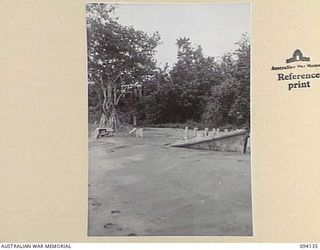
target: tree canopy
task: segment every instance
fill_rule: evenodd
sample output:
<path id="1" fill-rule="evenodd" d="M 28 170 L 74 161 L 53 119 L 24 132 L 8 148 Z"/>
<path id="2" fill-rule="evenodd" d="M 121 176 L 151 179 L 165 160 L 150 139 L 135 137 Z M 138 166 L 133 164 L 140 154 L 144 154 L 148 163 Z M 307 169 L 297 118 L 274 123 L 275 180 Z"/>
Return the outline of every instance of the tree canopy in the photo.
<path id="1" fill-rule="evenodd" d="M 88 78 L 90 83 L 96 87 L 97 96 L 101 96 L 100 100 L 101 112 L 105 115 L 109 125 L 114 128 L 118 126 L 118 119 L 116 107 L 117 107 L 121 98 L 127 93 L 133 94 L 135 92 L 141 93 L 143 83 L 148 80 L 153 73 L 156 63 L 154 59 L 155 49 L 161 39 L 157 32 L 150 35 L 148 33 L 129 27 L 120 24 L 112 15 L 115 9 L 114 5 L 110 5 L 99 3 L 87 4 L 87 36 L 88 70 Z"/>
<path id="2" fill-rule="evenodd" d="M 176 39 L 177 53 L 177 61 L 171 68 L 167 65 L 158 68 L 155 58 L 156 49 L 160 42 L 160 35 L 157 31 L 151 34 L 120 24 L 114 14 L 116 10 L 114 5 L 98 3 L 93 4 L 87 4 L 87 26 L 89 101 L 89 118 L 97 120 L 102 114 L 106 117 L 107 125 L 117 127 L 120 119 L 124 123 L 129 122 L 132 114 L 136 115 L 141 123 L 147 124 L 197 122 L 209 123 L 213 126 L 249 126 L 250 122 L 250 41 L 248 36 L 244 34 L 237 43 L 237 49 L 231 52 L 226 53 L 219 59 L 209 56 L 205 56 L 200 45 L 194 45 L 189 38 L 184 37 Z"/>

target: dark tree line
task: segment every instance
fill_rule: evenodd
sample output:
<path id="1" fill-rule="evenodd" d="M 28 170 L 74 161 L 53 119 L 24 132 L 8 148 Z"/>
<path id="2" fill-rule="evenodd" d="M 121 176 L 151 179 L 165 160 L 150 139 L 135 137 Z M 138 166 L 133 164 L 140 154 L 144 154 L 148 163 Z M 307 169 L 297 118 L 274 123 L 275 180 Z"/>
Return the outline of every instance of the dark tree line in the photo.
<path id="1" fill-rule="evenodd" d="M 89 101 L 89 120 L 102 119 L 106 126 L 118 127 L 119 122 L 125 123 L 132 122 L 132 117 L 136 116 L 140 123 L 149 124 L 169 123 L 200 122 L 210 123 L 214 126 L 223 126 L 228 124 L 235 126 L 249 126 L 250 120 L 250 46 L 249 39 L 245 34 L 240 38 L 235 51 L 224 54 L 219 60 L 212 57 L 205 57 L 200 46 L 193 47 L 189 38 L 179 38 L 176 43 L 177 49 L 177 60 L 171 69 L 167 65 L 162 68 L 157 67 L 154 57 L 157 46 L 160 42 L 160 33 L 151 34 L 118 24 L 116 19 L 111 17 L 115 9 L 113 6 L 102 4 L 87 4 L 87 14 Z"/>

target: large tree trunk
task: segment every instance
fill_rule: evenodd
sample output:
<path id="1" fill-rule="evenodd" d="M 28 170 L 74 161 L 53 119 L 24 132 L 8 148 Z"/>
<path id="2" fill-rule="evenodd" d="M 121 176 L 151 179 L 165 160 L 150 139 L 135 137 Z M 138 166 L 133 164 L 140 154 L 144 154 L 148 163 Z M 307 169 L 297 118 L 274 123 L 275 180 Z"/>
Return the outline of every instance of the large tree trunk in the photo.
<path id="1" fill-rule="evenodd" d="M 121 74 L 120 71 L 116 76 L 112 78 L 108 75 L 107 74 L 107 79 L 103 79 L 102 75 L 100 79 L 100 84 L 102 91 L 103 94 L 102 113 L 100 121 L 100 127 L 103 127 L 112 128 L 116 135 L 117 133 L 118 135 L 120 124 L 116 108 L 122 95 L 122 93 L 118 96 L 117 97 L 117 92 L 116 83 L 119 78 Z"/>
<path id="2" fill-rule="evenodd" d="M 116 108 L 118 103 L 116 99 L 114 98 L 115 94 L 115 90 L 110 84 L 106 87 L 102 85 L 103 99 L 102 109 L 102 113 L 99 126 L 102 127 L 112 128 L 114 130 L 115 134 L 118 134 L 119 130 L 120 124 Z"/>

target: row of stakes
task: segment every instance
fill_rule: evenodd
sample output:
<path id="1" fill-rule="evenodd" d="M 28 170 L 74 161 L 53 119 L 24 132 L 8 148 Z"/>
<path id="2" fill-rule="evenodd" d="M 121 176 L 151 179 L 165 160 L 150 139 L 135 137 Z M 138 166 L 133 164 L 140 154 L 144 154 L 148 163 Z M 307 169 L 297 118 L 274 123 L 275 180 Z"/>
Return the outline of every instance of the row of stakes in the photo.
<path id="1" fill-rule="evenodd" d="M 184 138 L 182 139 L 186 140 L 194 138 L 199 138 L 209 136 L 219 135 L 228 133 L 232 132 L 236 132 L 241 131 L 238 129 L 230 130 L 228 129 L 224 129 L 224 130 L 217 128 L 218 129 L 214 128 L 210 131 L 209 128 L 205 128 L 203 131 L 199 131 L 199 130 L 196 126 L 193 130 L 193 135 L 191 138 L 189 135 L 189 128 L 187 127 L 185 127 L 185 131 Z"/>
<path id="2" fill-rule="evenodd" d="M 196 126 L 193 130 L 193 135 L 191 138 L 189 135 L 189 128 L 187 127 L 185 127 L 185 131 L 184 140 L 188 140 L 189 139 L 202 137 L 218 135 L 224 134 L 232 132 L 237 132 L 241 130 L 237 129 L 231 130 L 227 129 L 224 129 L 224 130 L 217 128 L 213 128 L 212 131 L 209 131 L 209 128 L 205 128 L 203 131 L 199 131 L 199 130 Z M 129 133 L 130 135 L 134 133 L 136 137 L 140 137 L 142 138 L 144 137 L 143 132 L 143 128 L 133 128 Z"/>

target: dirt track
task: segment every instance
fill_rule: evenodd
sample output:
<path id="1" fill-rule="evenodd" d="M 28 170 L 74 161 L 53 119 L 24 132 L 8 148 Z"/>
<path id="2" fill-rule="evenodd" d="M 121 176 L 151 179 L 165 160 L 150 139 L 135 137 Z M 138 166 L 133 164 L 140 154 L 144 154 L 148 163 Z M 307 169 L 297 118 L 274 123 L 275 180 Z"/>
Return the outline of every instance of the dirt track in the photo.
<path id="1" fill-rule="evenodd" d="M 252 235 L 251 212 L 250 155 L 205 151 L 168 147 L 169 144 L 183 137 L 183 129 L 172 129 L 159 128 L 144 130 L 145 138 L 125 137 L 102 138 L 97 140 L 90 140 L 89 147 L 89 199 L 88 236 L 107 236 L 112 235 L 123 236 L 170 235 L 174 236 L 183 235 Z"/>

